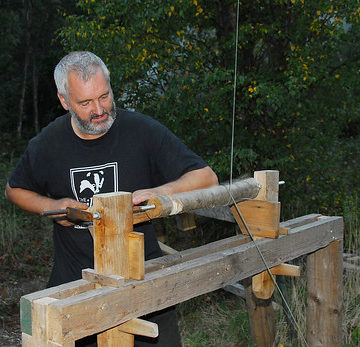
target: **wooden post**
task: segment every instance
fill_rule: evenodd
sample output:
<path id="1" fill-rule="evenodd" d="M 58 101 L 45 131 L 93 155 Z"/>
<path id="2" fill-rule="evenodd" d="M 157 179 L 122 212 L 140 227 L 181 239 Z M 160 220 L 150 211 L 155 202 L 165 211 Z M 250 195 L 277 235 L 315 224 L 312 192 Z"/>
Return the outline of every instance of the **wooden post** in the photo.
<path id="1" fill-rule="evenodd" d="M 307 332 L 306 331 L 308 346 L 342 346 L 341 311 L 341 307 L 343 287 L 342 276 L 343 269 L 342 240 L 336 240 L 327 246 L 311 254 L 307 257 Z"/>
<path id="2" fill-rule="evenodd" d="M 140 252 L 144 258 L 143 238 L 139 235 L 130 238 L 133 228 L 132 193 L 123 192 L 113 193 L 100 194 L 94 196 L 93 205 L 94 210 L 101 213 L 101 219 L 94 221 L 94 262 L 95 272 L 104 275 L 120 275 L 126 279 L 130 278 L 132 273 L 137 272 L 129 258 L 133 255 L 137 257 L 136 262 L 137 265 L 141 264 L 139 253 L 135 251 L 136 245 L 141 246 L 142 239 L 142 245 Z M 119 331 L 120 330 L 116 327 L 99 334 L 97 338 L 98 346 L 103 347 L 107 346 L 112 347 L 118 346 L 125 347 L 134 347 L 134 335 Z M 138 274 L 136 274 L 136 279 L 140 279 Z"/>
<path id="3" fill-rule="evenodd" d="M 260 347 L 268 347 L 273 345 L 275 341 L 276 328 L 275 327 L 275 317 L 272 305 L 272 299 L 264 300 L 256 298 L 253 292 L 253 282 L 262 281 L 262 274 L 258 274 L 252 278 L 252 281 L 245 281 L 246 305 L 247 305 L 250 327 L 253 343 Z M 262 187 L 258 195 L 255 199 L 260 200 L 264 200 L 274 202 L 278 201 L 279 172 L 272 170 L 267 170 L 263 171 L 258 171 L 254 173 L 254 179 L 262 185 Z"/>
<path id="4" fill-rule="evenodd" d="M 116 193 L 110 193 L 95 195 L 93 201 L 94 210 L 101 213 L 101 219 L 94 220 L 94 265 L 96 273 L 118 275 L 122 276 L 126 279 L 130 278 L 129 251 L 129 235 L 133 229 L 132 194 L 125 192 L 120 192 Z"/>

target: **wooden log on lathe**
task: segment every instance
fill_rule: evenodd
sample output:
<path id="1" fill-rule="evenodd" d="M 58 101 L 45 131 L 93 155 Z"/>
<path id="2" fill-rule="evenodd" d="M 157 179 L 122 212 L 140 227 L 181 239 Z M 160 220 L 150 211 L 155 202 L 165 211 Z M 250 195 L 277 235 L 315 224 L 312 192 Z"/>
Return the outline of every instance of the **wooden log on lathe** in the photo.
<path id="1" fill-rule="evenodd" d="M 227 206 L 233 204 L 232 195 L 236 202 L 240 201 L 242 199 L 251 199 L 257 196 L 261 186 L 254 178 L 246 178 L 246 179 L 233 180 L 232 184 L 225 184 L 214 186 L 209 188 L 196 190 L 165 196 L 157 196 L 150 199 L 147 204 L 156 206 L 154 209 L 146 211 L 147 216 L 151 219 L 175 215 L 194 210 L 208 208 L 212 208 L 218 206 Z"/>

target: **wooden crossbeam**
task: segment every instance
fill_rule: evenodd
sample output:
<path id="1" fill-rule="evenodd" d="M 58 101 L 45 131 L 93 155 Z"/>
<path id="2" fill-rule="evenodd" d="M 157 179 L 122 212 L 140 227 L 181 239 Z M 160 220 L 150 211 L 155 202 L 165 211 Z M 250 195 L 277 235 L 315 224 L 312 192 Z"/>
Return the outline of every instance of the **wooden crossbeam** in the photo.
<path id="1" fill-rule="evenodd" d="M 264 266 L 253 243 L 246 243 L 236 247 L 209 254 L 145 274 L 145 279 L 140 281 L 130 280 L 126 281 L 123 287 L 103 287 L 51 302 L 47 306 L 47 319 L 52 322 L 47 327 L 47 337 L 52 343 L 65 344 L 89 335 L 115 327 L 131 319 L 165 308 L 194 297 L 223 287 L 227 285 L 251 276 L 264 270 Z M 326 219 L 315 222 L 293 229 L 291 234 L 274 239 L 262 239 L 258 241 L 258 246 L 271 267 L 312 252 L 327 245 L 337 239 L 342 239 L 343 221 L 341 217 L 331 217 Z M 27 301 L 31 306 L 34 297 L 39 298 L 37 294 L 31 294 L 22 298 L 23 302 Z M 51 297 L 50 292 L 43 292 L 47 297 Z M 59 290 L 53 290 L 59 297 Z"/>

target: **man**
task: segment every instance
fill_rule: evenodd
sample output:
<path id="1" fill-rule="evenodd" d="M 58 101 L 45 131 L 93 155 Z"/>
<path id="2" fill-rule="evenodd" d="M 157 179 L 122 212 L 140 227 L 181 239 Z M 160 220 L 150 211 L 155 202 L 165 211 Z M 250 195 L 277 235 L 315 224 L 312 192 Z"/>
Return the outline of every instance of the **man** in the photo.
<path id="1" fill-rule="evenodd" d="M 203 160 L 192 152 L 167 129 L 156 121 L 144 115 L 115 108 L 108 69 L 99 57 L 89 52 L 72 52 L 61 60 L 55 68 L 54 77 L 61 105 L 69 113 L 58 118 L 43 129 L 39 135 L 32 139 L 7 184 L 5 194 L 9 200 L 23 209 L 34 213 L 71 207 L 86 209 L 92 205 L 93 194 L 117 191 L 133 192 L 133 203 L 138 204 L 156 195 L 166 195 L 210 186 L 218 183 L 216 175 Z M 54 264 L 48 286 L 54 286 L 81 278 L 81 269 L 93 267 L 93 240 L 88 230 L 80 225 L 74 225 L 65 218 L 54 218 L 54 245 L 55 251 Z M 159 338 L 155 341 L 149 340 L 136 342 L 136 346 L 152 345 L 154 341 L 157 346 L 180 346 L 181 342 L 176 323 L 174 309 L 169 309 L 154 315 L 151 319 L 159 324 Z M 146 259 L 162 256 L 151 223 L 144 223 L 134 229 L 144 233 Z"/>

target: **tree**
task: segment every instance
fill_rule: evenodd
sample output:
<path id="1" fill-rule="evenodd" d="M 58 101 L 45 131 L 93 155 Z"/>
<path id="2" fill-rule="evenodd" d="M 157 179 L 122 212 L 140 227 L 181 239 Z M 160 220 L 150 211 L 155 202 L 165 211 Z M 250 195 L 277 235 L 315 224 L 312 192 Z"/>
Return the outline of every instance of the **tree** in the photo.
<path id="1" fill-rule="evenodd" d="M 260 0 L 240 2 L 238 58 L 235 122 L 234 175 L 266 168 L 279 169 L 283 178 L 288 182 L 285 194 L 289 203 L 306 193 L 310 205 L 336 208 L 346 182 L 341 176 L 339 168 L 342 163 L 341 150 L 345 139 L 358 134 L 353 131 L 359 120 L 359 57 L 357 48 L 359 40 L 359 10 L 357 1 Z M 104 59 L 110 68 L 113 85 L 118 104 L 152 115 L 167 125 L 190 146 L 206 158 L 222 179 L 228 178 L 231 134 L 236 15 L 236 1 L 196 0 L 91 1 L 82 0 L 78 2 L 80 14 L 67 16 L 66 26 L 60 31 L 60 37 L 66 50 L 83 49 L 92 50 Z"/>
<path id="2" fill-rule="evenodd" d="M 53 0 L 49 1 L 16 0 L 12 1 L 6 0 L 1 0 L 0 23 L 2 35 L 0 40 L 1 54 L 0 64 L 1 68 L 0 109 L 3 115 L 9 115 L 1 120 L 0 125 L 3 131 L 3 137 L 8 133 L 16 133 L 18 139 L 22 139 L 25 131 L 25 138 L 39 132 L 40 128 L 56 115 L 61 113 L 56 98 L 56 90 L 53 83 L 52 72 L 57 61 L 63 54 L 63 49 L 55 39 L 56 31 L 62 24 L 64 20 L 64 8 L 69 9 L 74 7 L 70 1 Z"/>

